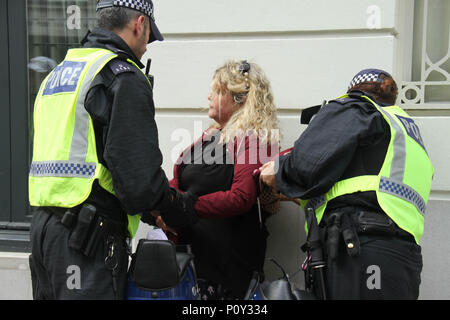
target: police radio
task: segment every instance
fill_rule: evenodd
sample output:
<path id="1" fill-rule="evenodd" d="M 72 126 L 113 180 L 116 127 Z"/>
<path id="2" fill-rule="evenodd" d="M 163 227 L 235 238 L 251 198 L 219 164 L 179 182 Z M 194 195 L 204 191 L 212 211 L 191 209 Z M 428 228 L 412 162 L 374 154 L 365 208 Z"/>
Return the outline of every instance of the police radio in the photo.
<path id="1" fill-rule="evenodd" d="M 150 57 L 147 61 L 146 69 L 145 74 L 147 77 L 151 85 L 151 86 L 153 90 L 154 84 L 154 76 L 149 74 L 151 65 L 151 59 Z"/>

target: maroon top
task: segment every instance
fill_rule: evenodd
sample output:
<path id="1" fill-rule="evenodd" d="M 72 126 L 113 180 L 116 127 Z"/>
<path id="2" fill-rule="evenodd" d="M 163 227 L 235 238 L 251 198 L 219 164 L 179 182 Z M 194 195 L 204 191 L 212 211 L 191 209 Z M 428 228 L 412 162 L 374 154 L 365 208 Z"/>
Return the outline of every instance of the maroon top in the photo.
<path id="1" fill-rule="evenodd" d="M 203 132 L 201 138 L 184 151 L 175 165 L 174 170 L 174 178 L 169 182 L 172 187 L 185 190 L 199 196 L 194 207 L 200 219 L 197 223 L 190 228 L 179 230 L 178 243 L 190 243 L 195 257 L 195 264 L 198 277 L 222 285 L 232 293 L 232 297 L 242 299 L 248 287 L 249 282 L 254 271 L 262 271 L 265 257 L 267 232 L 264 214 L 259 215 L 257 203 L 257 179 L 253 177 L 253 172 L 269 159 L 271 150 L 261 150 L 266 148 L 264 144 L 259 147 L 255 136 L 242 135 L 226 145 L 217 143 L 214 152 L 214 162 L 205 161 L 209 155 L 208 147 L 213 146 L 212 139 L 219 139 L 221 132 Z M 225 148 L 226 161 L 222 164 L 216 162 L 223 158 Z M 278 153 L 278 147 L 272 153 Z"/>
<path id="2" fill-rule="evenodd" d="M 195 205 L 195 209 L 200 218 L 223 218 L 243 214 L 249 211 L 256 202 L 257 194 L 257 184 L 253 176 L 253 172 L 267 162 L 273 153 L 278 154 L 278 148 L 271 150 L 269 145 L 266 150 L 261 150 L 256 138 L 252 136 L 245 136 L 241 138 L 235 138 L 234 143 L 228 143 L 227 148 L 229 153 L 234 155 L 233 163 L 234 165 L 234 172 L 231 189 L 226 191 L 220 191 L 207 194 L 200 196 Z M 179 189 L 180 177 L 183 167 L 182 159 L 184 155 L 192 149 L 196 144 L 201 143 L 207 139 L 208 135 L 208 130 L 202 133 L 202 137 L 193 144 L 182 153 L 174 167 L 173 178 L 170 182 L 170 186 Z"/>

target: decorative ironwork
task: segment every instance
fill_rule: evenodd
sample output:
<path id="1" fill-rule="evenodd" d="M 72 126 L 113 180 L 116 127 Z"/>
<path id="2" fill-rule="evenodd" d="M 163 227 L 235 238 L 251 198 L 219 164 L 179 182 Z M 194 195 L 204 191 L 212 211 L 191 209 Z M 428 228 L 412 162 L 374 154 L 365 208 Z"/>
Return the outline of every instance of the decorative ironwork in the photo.
<path id="1" fill-rule="evenodd" d="M 450 107 L 450 101 L 443 101 L 441 102 L 433 101 L 426 89 L 432 86 L 443 86 L 449 88 L 441 88 L 444 90 L 450 90 L 450 75 L 448 71 L 444 69 L 444 65 L 448 62 L 450 62 L 450 24 L 449 27 L 449 36 L 447 53 L 441 58 L 436 61 L 434 61 L 430 58 L 427 50 L 428 24 L 428 12 L 430 1 L 428 0 L 424 0 L 423 21 L 422 40 L 420 74 L 420 80 L 416 81 L 402 81 L 399 93 L 399 97 L 402 105 L 406 105 L 411 108 L 432 108 L 437 109 Z M 430 79 L 430 73 L 436 74 L 437 73 L 442 80 L 434 80 Z M 449 21 L 443 21 L 444 24 Z M 436 75 L 432 78 L 436 79 Z"/>

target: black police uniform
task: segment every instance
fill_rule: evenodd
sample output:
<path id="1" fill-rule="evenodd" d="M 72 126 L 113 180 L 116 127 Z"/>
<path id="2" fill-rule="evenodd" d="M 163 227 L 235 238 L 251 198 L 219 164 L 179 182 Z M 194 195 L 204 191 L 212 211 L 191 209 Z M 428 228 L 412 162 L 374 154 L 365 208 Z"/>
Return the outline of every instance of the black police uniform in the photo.
<path id="1" fill-rule="evenodd" d="M 421 248 L 414 241 L 412 235 L 401 231 L 394 223 L 392 232 L 374 231 L 370 234 L 359 232 L 354 217 L 362 212 L 367 216 L 381 223 L 390 222 L 378 204 L 375 192 L 370 191 L 344 195 L 329 202 L 320 225 L 325 231 L 323 247 L 327 258 L 326 277 L 328 297 L 334 299 L 417 299 L 422 265 Z M 296 142 L 291 153 L 280 157 L 276 175 L 278 190 L 289 197 L 305 199 L 310 199 L 324 194 L 338 181 L 362 175 L 377 175 L 384 161 L 390 139 L 390 128 L 376 108 L 356 95 L 351 98 L 333 100 L 322 107 Z M 335 214 L 344 214 L 350 218 L 350 231 L 354 233 L 355 243 L 359 245 L 359 254 L 350 256 L 340 234 L 337 241 L 328 236 Z"/>
<path id="2" fill-rule="evenodd" d="M 127 214 L 148 213 L 154 209 L 178 206 L 173 201 L 166 176 L 161 168 L 162 155 L 159 149 L 158 136 L 152 90 L 144 73 L 126 60 L 131 58 L 140 68 L 144 67 L 125 42 L 113 32 L 97 28 L 81 42 L 85 48 L 106 48 L 120 55 L 105 66 L 94 79 L 85 101 L 85 107 L 93 121 L 99 162 L 111 171 L 116 198 L 94 182 L 90 196 L 85 202 L 94 206 L 102 220 L 104 232 L 89 253 L 89 257 L 68 247 L 72 231 L 61 224 L 61 219 L 66 209 L 43 207 L 35 208 L 31 228 L 32 255 L 30 261 L 32 272 L 34 298 L 42 299 L 124 299 L 127 280 L 126 274 L 128 265 L 127 226 Z M 105 260 L 107 256 L 114 259 Z"/>

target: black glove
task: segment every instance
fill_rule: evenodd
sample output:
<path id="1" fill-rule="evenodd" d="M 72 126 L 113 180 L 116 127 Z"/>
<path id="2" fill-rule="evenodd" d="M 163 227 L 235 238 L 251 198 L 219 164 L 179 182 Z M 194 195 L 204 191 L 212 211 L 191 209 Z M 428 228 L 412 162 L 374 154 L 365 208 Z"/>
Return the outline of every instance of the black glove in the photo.
<path id="1" fill-rule="evenodd" d="M 165 224 L 169 227 L 177 229 L 191 226 L 197 222 L 199 218 L 195 211 L 194 207 L 197 197 L 189 193 L 182 193 L 174 188 L 169 188 L 168 192 L 164 200 L 159 203 L 155 209 L 160 212 L 162 218 Z"/>
<path id="2" fill-rule="evenodd" d="M 142 212 L 141 221 L 148 224 L 152 226 L 156 226 L 156 219 L 151 213 L 151 211 L 147 211 L 143 213 Z"/>

